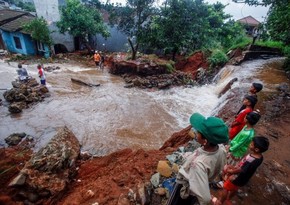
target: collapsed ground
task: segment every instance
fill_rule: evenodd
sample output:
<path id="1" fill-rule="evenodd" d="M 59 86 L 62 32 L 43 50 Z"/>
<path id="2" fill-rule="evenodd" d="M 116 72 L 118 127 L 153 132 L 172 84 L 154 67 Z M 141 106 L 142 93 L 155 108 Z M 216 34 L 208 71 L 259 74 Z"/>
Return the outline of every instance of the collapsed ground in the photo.
<path id="1" fill-rule="evenodd" d="M 164 160 L 166 155 L 172 153 L 178 147 L 185 144 L 189 140 L 188 131 L 189 127 L 177 133 L 173 134 L 160 150 L 153 150 L 149 151 L 125 149 L 111 154 L 107 156 L 80 161 L 78 174 L 69 185 L 67 190 L 59 197 L 57 201 L 50 200 L 41 202 L 44 204 L 54 203 L 59 204 L 91 204 L 96 203 L 109 205 L 118 204 L 131 204 L 127 196 L 131 188 L 135 194 L 143 184 L 145 184 L 156 171 L 157 164 L 159 160 Z M 242 189 L 238 196 L 233 199 L 237 204 L 261 204 L 267 202 L 269 204 L 289 204 L 290 200 L 287 188 L 290 184 L 289 176 L 290 172 L 290 161 L 288 160 L 290 143 L 289 138 L 290 129 L 289 124 L 290 120 L 289 91 L 289 87 L 284 89 L 267 91 L 263 91 L 263 95 L 259 102 L 258 106 L 263 114 L 262 119 L 256 127 L 257 134 L 269 136 L 271 145 L 271 149 L 265 153 L 265 161 L 248 185 Z M 6 172 L 1 172 L 1 184 L 5 185 L 0 188 L 1 193 L 0 200 L 1 204 L 16 204 L 14 196 L 15 190 L 6 186 L 10 181 L 22 168 L 25 160 L 30 159 L 31 153 L 29 143 L 22 146 L 1 149 L 1 167 L 6 167 Z M 218 115 L 228 122 L 235 112 L 234 108 L 239 107 L 240 99 L 237 97 L 240 92 L 239 90 L 233 90 L 233 94 L 229 103 L 220 111 Z M 155 199 L 150 204 L 161 204 L 165 202 L 161 199 Z M 289 86 L 289 80 L 284 84 Z"/>

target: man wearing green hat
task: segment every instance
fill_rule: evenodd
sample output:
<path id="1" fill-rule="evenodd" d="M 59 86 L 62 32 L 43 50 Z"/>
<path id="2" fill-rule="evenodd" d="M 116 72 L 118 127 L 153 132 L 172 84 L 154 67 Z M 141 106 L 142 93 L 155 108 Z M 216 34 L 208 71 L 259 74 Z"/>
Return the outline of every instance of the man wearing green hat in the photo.
<path id="1" fill-rule="evenodd" d="M 192 125 L 191 136 L 194 136 L 197 141 L 201 146 L 185 158 L 185 161 L 180 168 L 176 179 L 175 196 L 171 198 L 170 205 L 191 205 L 197 202 L 202 205 L 207 204 L 211 204 L 211 197 L 209 185 L 209 182 L 213 181 L 221 172 L 226 162 L 226 151 L 224 145 L 221 143 L 226 143 L 228 140 L 228 128 L 220 118 L 214 117 L 210 117 L 206 118 L 198 113 L 194 113 L 190 118 L 190 124 Z"/>

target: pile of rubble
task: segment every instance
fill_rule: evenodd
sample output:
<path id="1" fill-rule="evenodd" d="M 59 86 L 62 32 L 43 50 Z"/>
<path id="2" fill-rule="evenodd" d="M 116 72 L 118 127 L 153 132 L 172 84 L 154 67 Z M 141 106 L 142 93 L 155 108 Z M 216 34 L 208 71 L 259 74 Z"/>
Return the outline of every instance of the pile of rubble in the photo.
<path id="1" fill-rule="evenodd" d="M 48 92 L 49 92 L 48 88 L 45 86 L 41 85 L 37 82 L 35 78 L 31 78 L 23 80 L 18 80 L 18 79 L 12 82 L 12 84 L 13 88 L 4 92 L 3 95 L 6 101 L 10 103 L 8 108 L 11 113 L 18 113 L 22 112 L 23 109 L 28 108 L 30 104 L 35 103 L 41 101 L 43 101 L 44 98 L 49 96 Z"/>

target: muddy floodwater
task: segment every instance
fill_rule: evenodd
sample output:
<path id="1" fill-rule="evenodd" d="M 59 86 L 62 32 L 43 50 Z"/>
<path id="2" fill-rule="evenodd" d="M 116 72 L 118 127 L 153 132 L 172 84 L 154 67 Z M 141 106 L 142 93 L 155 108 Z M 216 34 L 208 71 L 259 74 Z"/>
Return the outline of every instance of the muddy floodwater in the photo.
<path id="1" fill-rule="evenodd" d="M 20 114 L 12 115 L 8 112 L 7 104 L 4 100 L 3 95 L 4 89 L 12 88 L 11 83 L 17 76 L 16 71 L 17 63 L 8 64 L 0 60 L 0 97 L 4 102 L 0 109 L 0 142 L 4 145 L 4 138 L 15 132 L 24 132 L 33 136 L 38 140 L 38 148 L 45 144 L 55 133 L 56 127 L 65 126 L 72 130 L 82 145 L 82 149 L 97 155 L 104 155 L 125 147 L 151 149 L 157 149 L 174 133 L 189 125 L 188 119 L 193 112 L 198 112 L 207 116 L 214 114 L 223 103 L 224 97 L 218 99 L 218 94 L 227 83 L 234 77 L 238 77 L 238 82 L 233 85 L 247 88 L 255 78 L 255 73 L 259 73 L 263 66 L 275 66 L 280 59 L 271 59 L 269 60 L 257 60 L 245 63 L 241 66 L 229 66 L 223 69 L 213 84 L 194 87 L 178 87 L 167 90 L 146 90 L 135 88 L 124 88 L 124 82 L 122 78 L 109 74 L 106 70 L 102 72 L 93 68 L 89 68 L 68 64 L 52 64 L 48 66 L 57 66 L 61 68 L 52 72 L 46 72 L 48 87 L 51 96 L 47 98 L 42 102 L 31 106 Z M 88 87 L 73 83 L 70 78 L 76 78 L 94 84 L 101 83 L 100 87 Z M 24 65 L 30 75 L 38 80 L 36 65 Z M 258 78 L 267 79 L 266 75 L 260 74 Z"/>

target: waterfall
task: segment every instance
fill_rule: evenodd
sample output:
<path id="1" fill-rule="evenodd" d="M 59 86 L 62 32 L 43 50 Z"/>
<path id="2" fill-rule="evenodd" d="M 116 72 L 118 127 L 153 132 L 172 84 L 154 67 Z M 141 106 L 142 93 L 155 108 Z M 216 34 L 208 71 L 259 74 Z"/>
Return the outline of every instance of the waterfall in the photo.
<path id="1" fill-rule="evenodd" d="M 258 82 L 263 83 L 262 81 L 256 78 L 258 72 L 262 69 L 264 65 L 280 59 L 282 58 L 274 58 L 266 60 L 255 60 L 246 62 L 238 66 L 231 65 L 227 65 L 221 69 L 213 79 L 212 83 L 196 87 L 188 88 L 176 88 L 169 90 L 152 93 L 157 102 L 161 104 L 172 116 L 178 120 L 179 127 L 185 127 L 189 125 L 189 118 L 193 112 L 198 112 L 206 116 L 212 116 L 216 115 L 221 108 L 226 104 L 228 100 L 227 97 L 231 91 L 228 91 L 223 95 L 219 98 L 218 95 L 222 90 L 233 78 L 237 78 L 237 81 L 233 83 L 231 87 L 232 89 L 238 86 L 240 89 L 246 91 L 243 93 L 241 93 L 241 99 L 248 90 L 253 82 Z"/>

